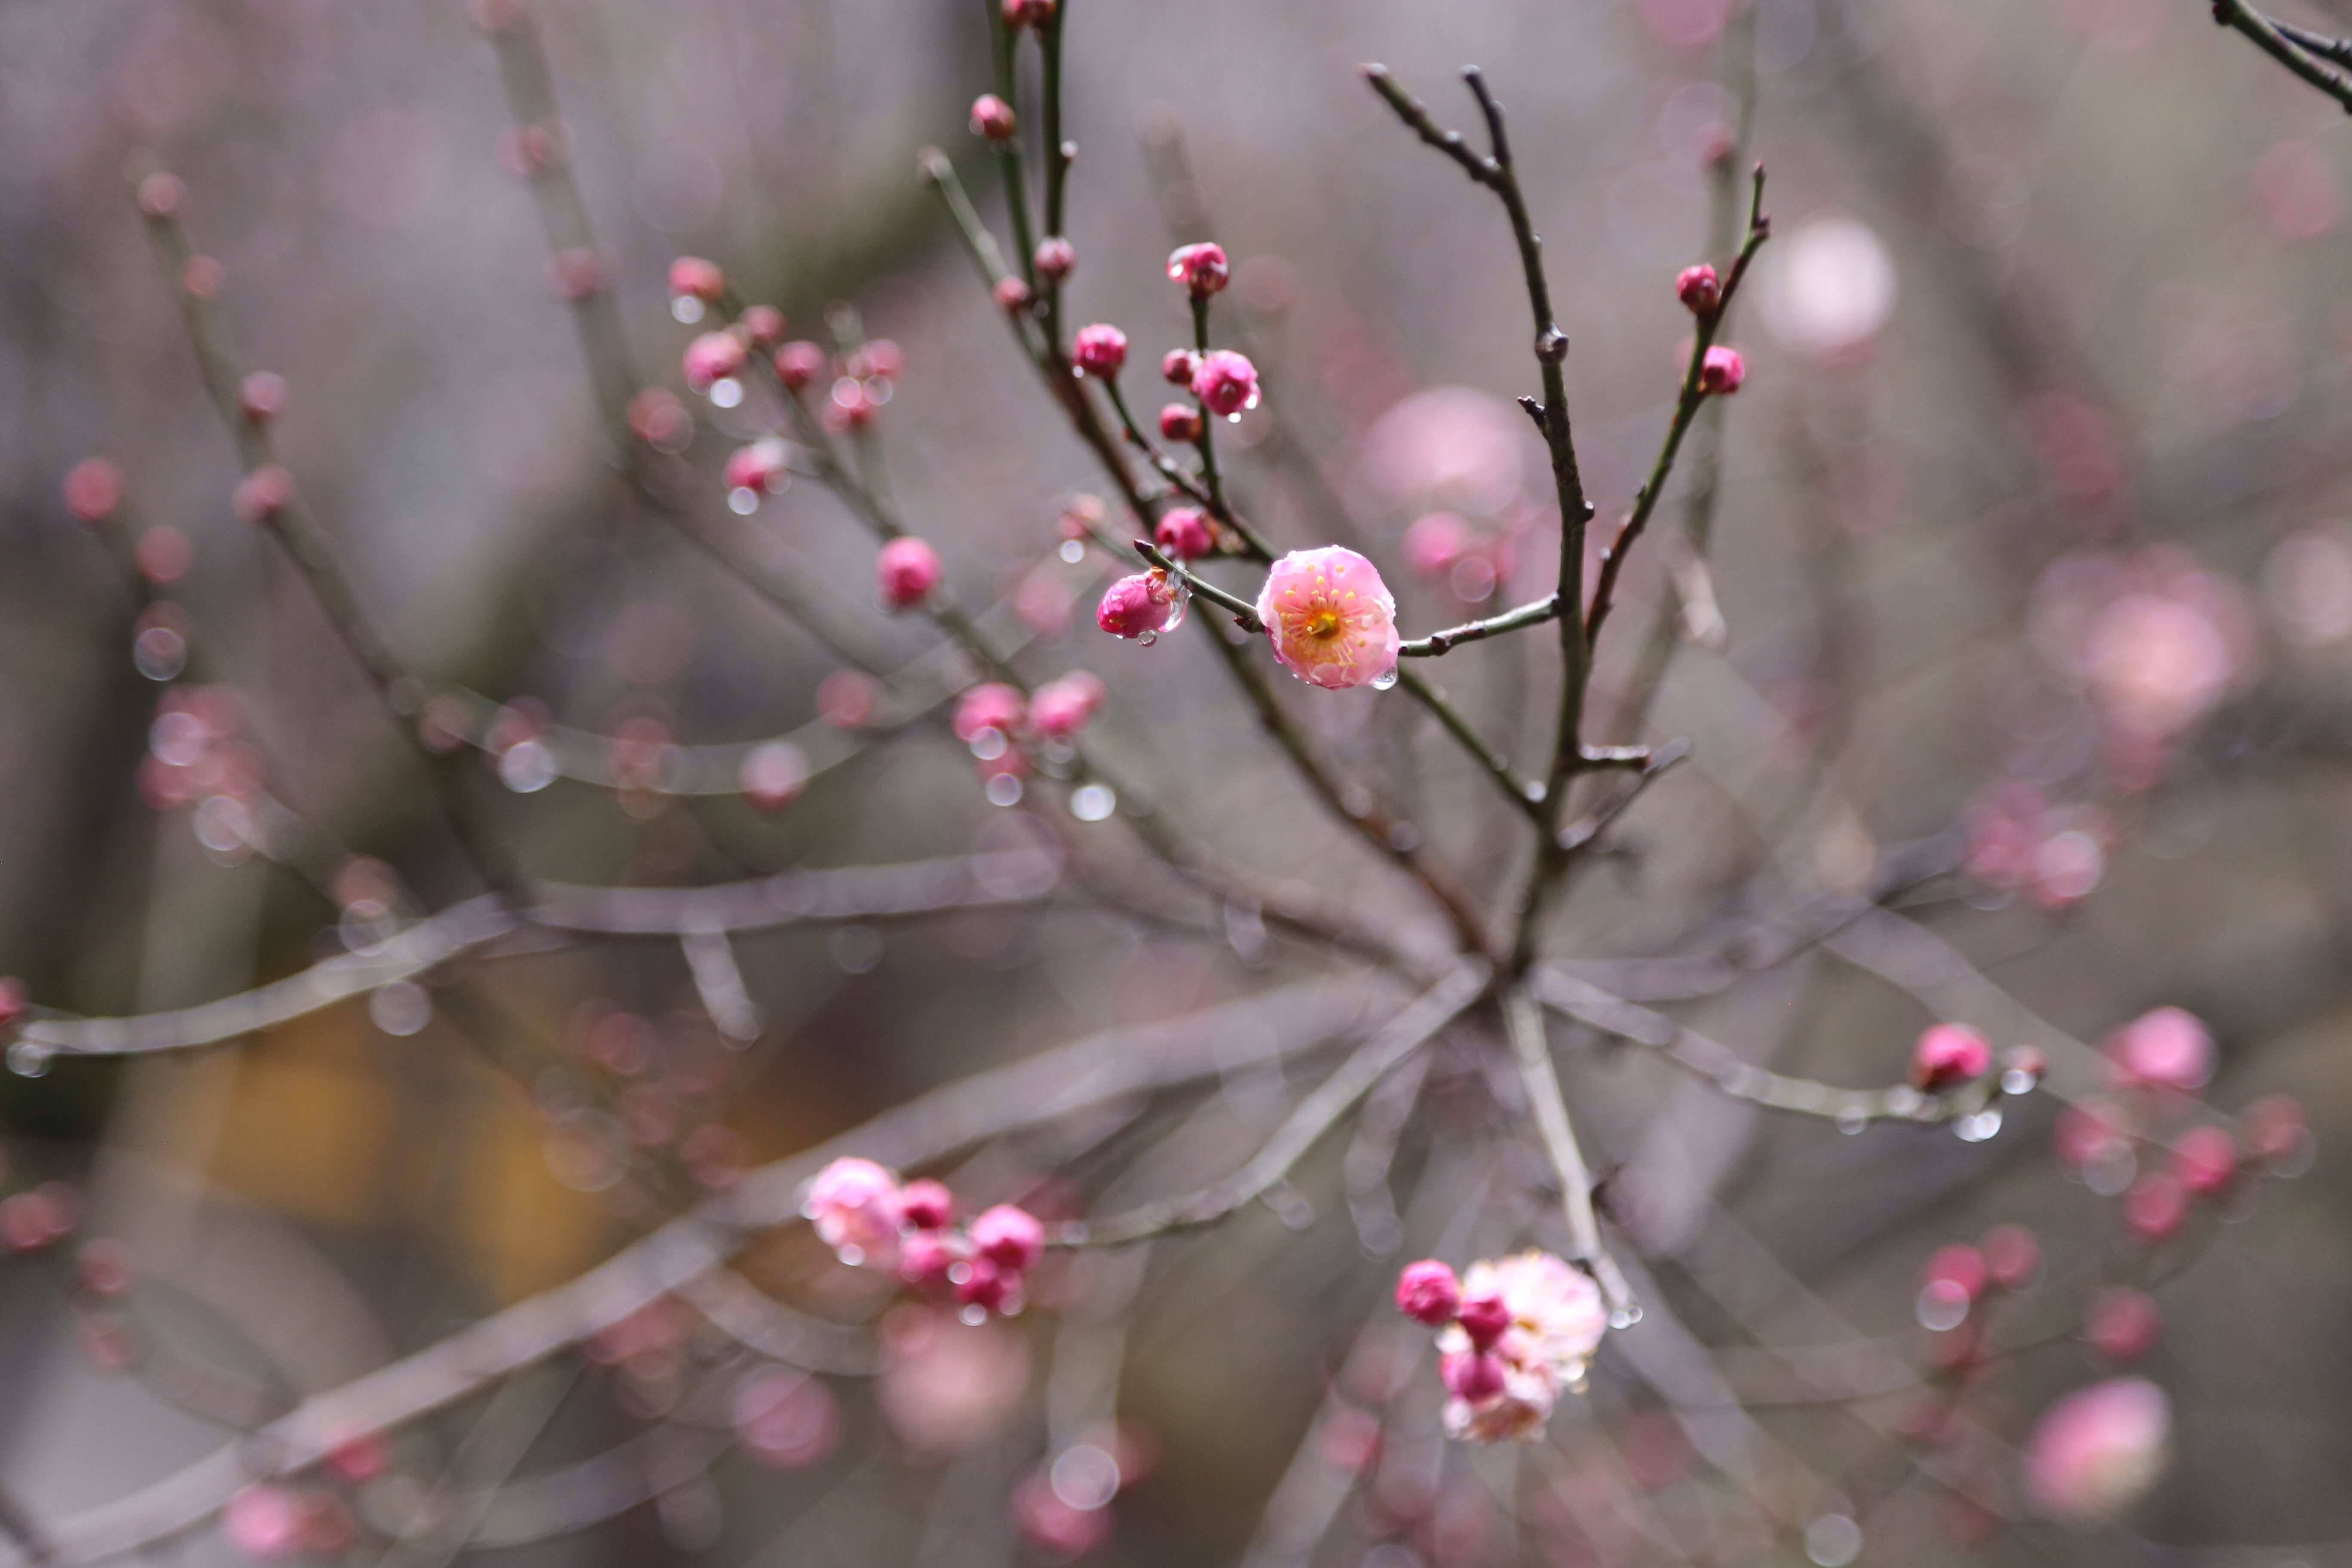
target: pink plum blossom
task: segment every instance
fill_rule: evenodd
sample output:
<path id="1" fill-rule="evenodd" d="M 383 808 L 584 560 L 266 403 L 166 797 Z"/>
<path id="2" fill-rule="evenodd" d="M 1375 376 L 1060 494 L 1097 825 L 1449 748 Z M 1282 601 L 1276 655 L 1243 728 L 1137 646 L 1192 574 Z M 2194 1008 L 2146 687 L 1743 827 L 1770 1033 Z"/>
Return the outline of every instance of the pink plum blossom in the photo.
<path id="1" fill-rule="evenodd" d="M 2105 1043 L 2112 1068 L 2122 1082 L 2192 1093 L 2203 1087 L 2212 1072 L 2213 1043 L 2209 1031 L 2194 1015 L 2173 1005 L 2153 1010 L 2122 1027 Z"/>
<path id="2" fill-rule="evenodd" d="M 2163 1468 L 2170 1425 L 2169 1401 L 2160 1387 L 2141 1378 L 2121 1378 L 2095 1384 L 2061 1399 L 2042 1415 L 2026 1446 L 2024 1479 L 2028 1494 L 2041 1512 L 2062 1520 L 2094 1521 L 2113 1518 L 2150 1489 Z"/>
<path id="3" fill-rule="evenodd" d="M 926 542 L 910 536 L 889 541 L 878 553 L 877 563 L 877 586 L 881 601 L 888 609 L 903 610 L 921 604 L 937 586 L 942 575 L 942 564 L 935 550 Z"/>
<path id="4" fill-rule="evenodd" d="M 902 1218 L 901 1201 L 898 1184 L 891 1173 L 868 1159 L 844 1157 L 832 1162 L 813 1180 L 802 1209 L 822 1240 L 845 1263 L 889 1267 L 895 1264 Z"/>
<path id="5" fill-rule="evenodd" d="M 1073 360 L 1080 371 L 1107 379 L 1118 374 L 1127 360 L 1129 343 L 1126 334 L 1117 326 L 1098 323 L 1080 328 L 1073 342 Z"/>
<path id="6" fill-rule="evenodd" d="M 698 257 L 682 256 L 672 261 L 667 277 L 668 291 L 673 299 L 690 298 L 708 303 L 716 303 L 723 299 L 728 289 L 724 272 L 717 264 Z"/>
<path id="7" fill-rule="evenodd" d="M 977 1254 L 1003 1268 L 1015 1271 L 1026 1271 L 1039 1262 L 1044 1251 L 1044 1227 L 1039 1221 L 1026 1211 L 1013 1205 L 996 1205 L 982 1212 L 971 1225 L 970 1233 L 972 1245 Z"/>
<path id="8" fill-rule="evenodd" d="M 953 1222 L 954 1204 L 951 1193 L 942 1183 L 924 1177 L 906 1184 L 900 1193 L 900 1210 L 904 1224 L 917 1230 L 933 1230 L 945 1227 Z"/>
<path id="9" fill-rule="evenodd" d="M 1401 646 L 1393 599 L 1370 561 L 1343 547 L 1331 546 L 1286 554 L 1272 566 L 1255 609 L 1271 638 L 1276 658 L 1299 679 L 1331 690 L 1362 686 L 1394 675 Z"/>
<path id="10" fill-rule="evenodd" d="M 1162 513 L 1154 529 L 1154 542 L 1162 552 L 1180 560 L 1190 561 L 1209 554 L 1214 547 L 1214 536 L 1207 517 L 1199 510 L 1192 508 L 1172 508 Z"/>
<path id="11" fill-rule="evenodd" d="M 1444 1419 L 1449 1435 L 1482 1443 L 1538 1440 L 1561 1392 L 1580 1388 L 1589 1359 L 1606 1331 L 1607 1321 L 1597 1287 L 1589 1277 L 1552 1254 L 1531 1250 L 1509 1258 L 1475 1262 L 1461 1280 L 1465 1308 L 1498 1300 L 1507 1314 L 1488 1350 L 1480 1350 L 1472 1332 L 1459 1321 L 1442 1329 L 1437 1341 L 1449 1394 Z M 1496 1367 L 1502 1373 L 1499 1388 L 1491 1378 Z"/>
<path id="12" fill-rule="evenodd" d="M 698 392 L 707 392 L 717 381 L 738 374 L 747 362 L 748 351 L 742 337 L 730 330 L 701 334 L 691 341 L 682 357 L 682 371 L 689 387 Z"/>
<path id="13" fill-rule="evenodd" d="M 1256 371 L 1247 357 L 1235 352 L 1221 350 L 1206 354 L 1194 372 L 1189 388 L 1211 413 L 1229 417 L 1257 406 L 1260 397 Z"/>

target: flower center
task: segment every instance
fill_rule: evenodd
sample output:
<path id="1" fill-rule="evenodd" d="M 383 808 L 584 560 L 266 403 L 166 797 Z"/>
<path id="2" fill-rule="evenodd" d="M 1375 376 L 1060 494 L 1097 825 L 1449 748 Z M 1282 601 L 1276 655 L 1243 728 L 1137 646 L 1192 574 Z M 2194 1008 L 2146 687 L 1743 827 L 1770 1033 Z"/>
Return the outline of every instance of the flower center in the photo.
<path id="1" fill-rule="evenodd" d="M 1318 639 L 1327 640 L 1337 635 L 1341 626 L 1340 618 L 1336 610 L 1327 606 L 1313 613 L 1304 622 L 1305 634 Z"/>

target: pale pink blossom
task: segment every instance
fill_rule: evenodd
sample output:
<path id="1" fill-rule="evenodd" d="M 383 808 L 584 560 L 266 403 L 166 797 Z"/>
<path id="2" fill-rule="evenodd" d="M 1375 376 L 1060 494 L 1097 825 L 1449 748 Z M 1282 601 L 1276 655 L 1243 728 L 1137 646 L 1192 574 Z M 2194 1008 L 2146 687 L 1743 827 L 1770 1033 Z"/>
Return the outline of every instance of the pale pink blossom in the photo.
<path id="1" fill-rule="evenodd" d="M 1539 1437 L 1562 1390 L 1580 1390 L 1589 1361 L 1608 1327 L 1598 1289 L 1589 1277 L 1552 1254 L 1533 1250 L 1474 1264 L 1462 1279 L 1463 1311 L 1491 1300 L 1499 1300 L 1507 1314 L 1489 1350 L 1483 1350 L 1460 1321 L 1442 1330 L 1437 1347 L 1454 1371 L 1446 1378 L 1451 1394 L 1444 1415 L 1449 1435 L 1483 1443 L 1507 1438 L 1527 1443 Z M 1496 1363 L 1502 1373 L 1500 1386 L 1482 1398 L 1465 1397 L 1463 1388 L 1477 1391 L 1492 1387 L 1491 1369 L 1472 1363 Z"/>
<path id="2" fill-rule="evenodd" d="M 2159 1387 L 2141 1378 L 2124 1378 L 2095 1384 L 2063 1398 L 2044 1413 L 2029 1440 L 2025 1455 L 2025 1489 L 2040 1511 L 2061 1520 L 2093 1521 L 2113 1518 L 2150 1489 L 2164 1468 L 2170 1424 L 2169 1400 Z"/>
<path id="3" fill-rule="evenodd" d="M 830 1163 L 813 1181 L 802 1207 L 819 1237 L 845 1263 L 890 1267 L 895 1265 L 902 1219 L 901 1199 L 893 1173 L 870 1160 L 847 1156 Z"/>
<path id="4" fill-rule="evenodd" d="M 1083 730 L 1101 702 L 1104 693 L 1101 682 L 1088 671 L 1075 671 L 1037 689 L 1030 707 L 1030 720 L 1038 734 L 1049 740 L 1068 740 Z"/>
<path id="5" fill-rule="evenodd" d="M 2171 1005 L 2152 1010 L 2117 1030 L 2105 1044 L 2113 1072 L 2122 1082 L 2192 1093 L 2203 1087 L 2212 1072 L 2214 1051 L 2212 1037 L 2202 1022 L 2188 1011 Z"/>
<path id="6" fill-rule="evenodd" d="M 1362 686 L 1393 676 L 1402 641 L 1395 624 L 1395 602 L 1372 563 L 1361 555 L 1338 545 L 1285 555 L 1272 566 L 1255 609 L 1269 634 L 1277 658 L 1299 679 L 1330 690 Z"/>

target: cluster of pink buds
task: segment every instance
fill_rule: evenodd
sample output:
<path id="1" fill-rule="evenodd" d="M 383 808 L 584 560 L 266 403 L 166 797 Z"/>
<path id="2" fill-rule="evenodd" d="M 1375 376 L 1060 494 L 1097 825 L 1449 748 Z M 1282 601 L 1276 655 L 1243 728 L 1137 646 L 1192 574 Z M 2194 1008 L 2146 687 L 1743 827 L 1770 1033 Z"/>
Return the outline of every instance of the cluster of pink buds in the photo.
<path id="1" fill-rule="evenodd" d="M 1045 1227 L 1032 1214 L 1013 1205 L 995 1205 L 958 1228 L 952 1194 L 939 1182 L 920 1179 L 901 1185 L 892 1173 L 872 1161 L 845 1156 L 831 1163 L 812 1181 L 802 1208 L 820 1237 L 845 1264 L 894 1269 L 911 1287 L 953 1296 L 968 1321 L 979 1322 L 991 1313 L 1010 1316 L 1021 1310 L 1025 1279 L 1044 1257 Z"/>
<path id="2" fill-rule="evenodd" d="M 2245 1107 L 2235 1132 L 2207 1117 L 2198 1097 L 2211 1075 L 2215 1055 L 2211 1037 L 2200 1020 L 2178 1007 L 2158 1007 L 2116 1030 L 2104 1044 L 2112 1093 L 2067 1106 L 2054 1125 L 2053 1141 L 2062 1164 L 2102 1196 L 2117 1197 L 2125 1230 L 2138 1244 L 2151 1247 L 2172 1238 L 2187 1224 L 2200 1201 L 2227 1206 L 2261 1174 L 2292 1176 L 2308 1165 L 2312 1145 L 2303 1110 L 2292 1098 L 2272 1095 Z"/>
<path id="3" fill-rule="evenodd" d="M 1449 1266 L 1434 1259 L 1410 1264 L 1399 1276 L 1395 1298 L 1401 1312 L 1438 1331 L 1441 1376 L 1450 1396 L 1444 1415 L 1448 1435 L 1485 1444 L 1506 1438 L 1522 1442 L 1538 1441 L 1561 1393 L 1581 1391 L 1587 1367 L 1609 1324 L 1594 1280 L 1552 1254 L 1533 1250 L 1475 1264 L 1459 1279 Z"/>
<path id="4" fill-rule="evenodd" d="M 961 699 L 950 723 L 954 735 L 980 754 L 1000 752 L 1005 744 L 1031 733 L 1043 740 L 1068 740 L 1081 732 L 1106 696 L 1102 682 L 1090 672 L 1078 669 L 1048 683 L 1026 699 L 1013 686 L 989 682 L 970 689 Z"/>
<path id="5" fill-rule="evenodd" d="M 234 689 L 224 686 L 178 688 L 164 693 L 150 730 L 148 754 L 139 772 L 141 794 L 154 809 L 166 810 L 194 802 L 222 798 L 236 802 L 250 801 L 262 788 L 265 770 L 261 754 L 245 737 L 244 708 Z"/>

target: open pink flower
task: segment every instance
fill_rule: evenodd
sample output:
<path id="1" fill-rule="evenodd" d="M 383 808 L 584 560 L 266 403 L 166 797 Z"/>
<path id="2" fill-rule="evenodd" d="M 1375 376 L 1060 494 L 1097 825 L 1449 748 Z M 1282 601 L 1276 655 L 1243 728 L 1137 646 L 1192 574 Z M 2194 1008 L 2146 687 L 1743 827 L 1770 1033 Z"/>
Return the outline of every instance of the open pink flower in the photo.
<path id="1" fill-rule="evenodd" d="M 2057 1518 L 2089 1521 L 2110 1518 L 2130 1505 L 2152 1487 L 2163 1466 L 2170 1420 L 2168 1399 L 2159 1387 L 2140 1378 L 2122 1378 L 2093 1385 L 2060 1400 L 2043 1415 L 2026 1447 L 2025 1489 L 2042 1512 Z"/>
<path id="2" fill-rule="evenodd" d="M 834 1160 L 814 1179 L 803 1205 L 803 1214 L 811 1220 L 820 1238 L 846 1263 L 889 1267 L 895 1265 L 902 1218 L 899 1187 L 891 1173 L 873 1162 L 854 1156 Z"/>
<path id="3" fill-rule="evenodd" d="M 1394 674 L 1402 643 L 1394 620 L 1395 602 L 1370 561 L 1343 547 L 1332 546 L 1286 554 L 1273 565 L 1255 609 L 1266 626 L 1277 658 L 1299 679 L 1334 690 L 1365 685 Z"/>
<path id="4" fill-rule="evenodd" d="M 1515 1256 L 1474 1263 L 1460 1281 L 1465 1304 L 1498 1299 L 1508 1315 L 1488 1349 L 1482 1350 L 1459 1321 L 1443 1329 L 1436 1341 L 1450 1396 L 1444 1415 L 1449 1436 L 1483 1443 L 1538 1440 L 1561 1392 L 1580 1388 L 1589 1360 L 1606 1331 L 1607 1321 L 1597 1287 L 1589 1277 L 1552 1254 L 1531 1250 Z"/>

